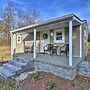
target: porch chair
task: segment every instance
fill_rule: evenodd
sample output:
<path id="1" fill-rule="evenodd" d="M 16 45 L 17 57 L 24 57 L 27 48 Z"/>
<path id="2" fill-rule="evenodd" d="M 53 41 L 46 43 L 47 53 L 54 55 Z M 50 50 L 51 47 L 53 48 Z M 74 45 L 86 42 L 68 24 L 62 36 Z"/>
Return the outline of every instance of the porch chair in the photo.
<path id="1" fill-rule="evenodd" d="M 66 54 L 66 58 L 69 51 L 69 44 L 65 44 L 65 45 L 60 47 L 60 56 L 61 54 L 61 53 L 65 53 Z"/>
<path id="2" fill-rule="evenodd" d="M 45 53 L 46 52 L 50 52 L 50 56 L 51 55 L 52 45 L 51 44 L 47 44 L 47 45 L 43 47 L 44 51 L 44 55 Z"/>

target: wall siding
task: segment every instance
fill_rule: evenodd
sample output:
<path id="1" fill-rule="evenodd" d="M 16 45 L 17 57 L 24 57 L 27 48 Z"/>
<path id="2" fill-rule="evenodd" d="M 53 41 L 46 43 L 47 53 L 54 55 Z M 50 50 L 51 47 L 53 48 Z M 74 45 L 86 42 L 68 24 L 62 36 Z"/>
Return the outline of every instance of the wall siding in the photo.
<path id="1" fill-rule="evenodd" d="M 73 28 L 73 49 L 72 47 L 73 51 L 73 55 L 77 57 L 78 56 L 80 56 L 80 33 L 79 26 L 77 26 Z"/>
<path id="2" fill-rule="evenodd" d="M 80 35 L 79 26 L 77 26 L 73 28 L 73 56 L 80 56 Z M 22 34 L 21 37 L 22 38 L 22 42 L 20 44 L 16 44 L 16 53 L 23 52 L 24 52 L 24 45 L 23 40 L 26 36 L 28 34 Z M 68 28 L 65 28 L 65 43 L 69 43 L 69 32 Z M 56 43 L 57 45 L 62 46 L 65 44 L 63 43 Z M 38 34 L 37 32 L 37 38 L 40 39 L 40 33 Z M 40 46 L 39 43 L 38 45 Z M 52 41 L 54 41 L 53 39 Z M 48 43 L 50 43 L 49 41 Z M 49 33 L 49 35 L 50 35 L 50 34 Z"/>

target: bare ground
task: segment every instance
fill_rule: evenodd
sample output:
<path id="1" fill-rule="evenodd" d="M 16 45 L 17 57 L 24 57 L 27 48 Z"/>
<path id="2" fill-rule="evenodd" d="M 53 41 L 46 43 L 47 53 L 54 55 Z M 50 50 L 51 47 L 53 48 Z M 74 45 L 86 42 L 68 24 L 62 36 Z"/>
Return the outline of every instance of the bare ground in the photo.
<path id="1" fill-rule="evenodd" d="M 77 76 L 73 81 L 66 80 L 60 77 L 53 75 L 49 73 L 46 73 L 42 72 L 43 74 L 40 78 L 36 80 L 32 80 L 32 77 L 28 77 L 24 82 L 24 84 L 25 90 L 49 90 L 47 89 L 48 85 L 49 80 L 50 81 L 54 81 L 56 85 L 56 86 L 55 90 L 90 90 L 90 78 L 86 78 L 78 75 Z"/>

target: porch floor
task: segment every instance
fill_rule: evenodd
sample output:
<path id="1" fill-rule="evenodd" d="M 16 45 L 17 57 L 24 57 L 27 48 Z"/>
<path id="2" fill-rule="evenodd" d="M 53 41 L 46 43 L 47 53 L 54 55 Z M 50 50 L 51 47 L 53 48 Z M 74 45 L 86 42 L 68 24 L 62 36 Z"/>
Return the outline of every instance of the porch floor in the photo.
<path id="1" fill-rule="evenodd" d="M 27 59 L 34 60 L 46 63 L 53 64 L 58 66 L 69 67 L 68 61 L 69 63 L 69 58 L 64 55 L 58 56 L 55 55 L 51 56 L 48 54 L 38 54 L 37 52 L 37 57 L 35 60 L 33 57 L 33 53 L 18 53 L 14 56 L 16 57 L 29 58 Z M 73 57 L 72 63 L 73 61 L 73 67 L 72 65 L 73 69 L 75 67 L 77 67 L 77 66 L 80 62 L 82 59 L 82 58 L 77 57 Z"/>

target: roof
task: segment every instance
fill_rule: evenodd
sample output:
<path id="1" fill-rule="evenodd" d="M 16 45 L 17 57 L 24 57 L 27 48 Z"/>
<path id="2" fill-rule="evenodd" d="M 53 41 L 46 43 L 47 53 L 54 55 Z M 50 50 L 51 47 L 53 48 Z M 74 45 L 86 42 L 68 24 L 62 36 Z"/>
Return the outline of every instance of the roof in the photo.
<path id="1" fill-rule="evenodd" d="M 68 19 L 75 17 L 76 18 L 80 21 L 83 22 L 82 20 L 78 18 L 75 14 L 69 14 L 67 15 L 66 15 L 52 19 L 42 22 L 35 24 L 27 26 L 17 29 L 10 31 L 12 33 L 25 30 L 26 29 L 30 29 L 38 27 L 44 25 L 49 24 L 54 22 L 63 20 Z"/>
<path id="2" fill-rule="evenodd" d="M 33 34 L 28 34 L 24 39 L 23 41 L 32 41 L 34 38 Z"/>

